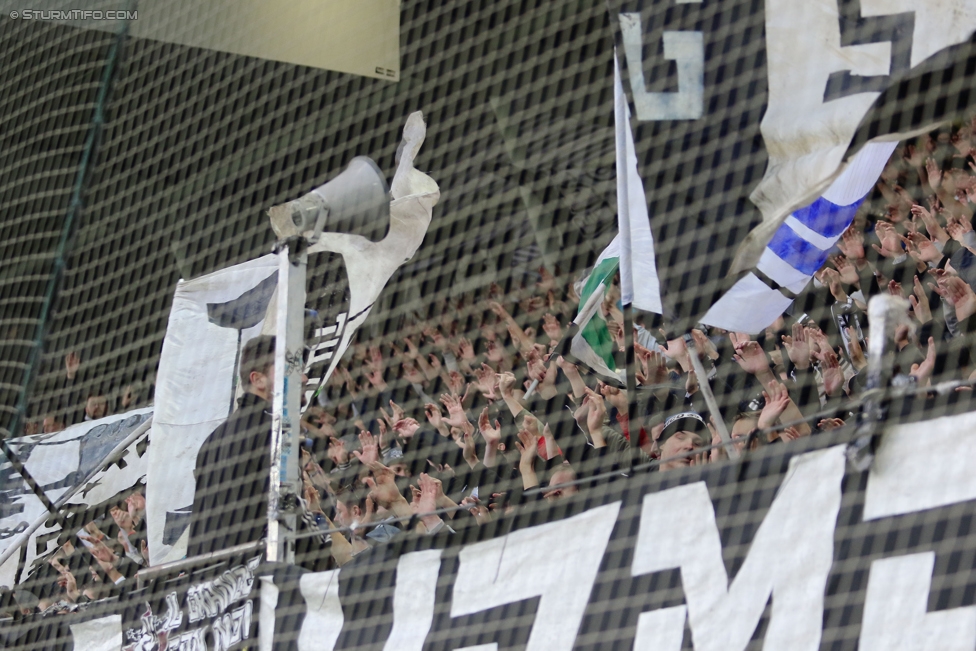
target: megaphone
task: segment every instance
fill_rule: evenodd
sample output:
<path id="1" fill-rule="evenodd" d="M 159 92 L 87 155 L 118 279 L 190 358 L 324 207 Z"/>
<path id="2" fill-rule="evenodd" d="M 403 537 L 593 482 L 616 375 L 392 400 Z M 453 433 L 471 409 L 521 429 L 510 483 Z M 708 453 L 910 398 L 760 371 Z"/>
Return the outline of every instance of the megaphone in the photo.
<path id="1" fill-rule="evenodd" d="M 374 242 L 384 239 L 388 229 L 390 197 L 386 179 L 376 163 L 368 157 L 361 156 L 353 159 L 342 173 L 330 181 L 296 200 L 270 208 L 268 212 L 272 227 L 279 239 L 301 236 L 313 244 L 325 229 L 332 232 L 360 235 Z"/>

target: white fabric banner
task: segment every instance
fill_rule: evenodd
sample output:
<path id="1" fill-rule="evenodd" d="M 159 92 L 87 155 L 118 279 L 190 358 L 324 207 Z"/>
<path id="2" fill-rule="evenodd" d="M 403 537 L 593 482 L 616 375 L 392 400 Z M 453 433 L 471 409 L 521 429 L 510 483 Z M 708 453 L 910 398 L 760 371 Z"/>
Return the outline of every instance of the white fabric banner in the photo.
<path id="1" fill-rule="evenodd" d="M 195 488 L 193 472 L 198 451 L 207 436 L 229 415 L 234 393 L 237 355 L 246 342 L 260 333 L 277 278 L 277 256 L 268 255 L 189 281 L 180 281 L 176 289 L 157 374 L 156 404 L 147 488 L 147 533 L 151 565 L 181 558 L 186 550 L 185 532 Z M 238 318 L 220 318 L 211 307 L 238 302 L 245 308 L 237 311 Z M 234 312 L 223 310 L 220 317 Z"/>
<path id="2" fill-rule="evenodd" d="M 119 444 L 152 414 L 153 409 L 149 407 L 77 424 L 53 434 L 41 434 L 12 439 L 7 443 L 51 501 L 55 501 L 83 480 L 87 474 Z M 46 514 L 47 510 L 22 479 L 10 470 L 10 462 L 3 458 L 0 470 L 10 472 L 11 476 L 3 483 L 3 505 L 0 511 L 0 553 L 19 540 L 31 523 Z M 68 504 L 95 505 L 136 484 L 146 475 L 149 454 L 138 456 L 135 442 L 124 455 L 125 467 L 114 464 L 96 475 L 89 490 L 78 493 L 68 500 Z M 61 528 L 57 525 L 48 528 L 42 525 L 27 540 L 26 569 L 30 567 L 36 557 L 56 548 L 56 540 L 49 541 L 48 549 L 37 552 L 36 538 Z M 11 586 L 15 583 L 19 554 L 15 553 L 0 568 L 0 584 Z"/>

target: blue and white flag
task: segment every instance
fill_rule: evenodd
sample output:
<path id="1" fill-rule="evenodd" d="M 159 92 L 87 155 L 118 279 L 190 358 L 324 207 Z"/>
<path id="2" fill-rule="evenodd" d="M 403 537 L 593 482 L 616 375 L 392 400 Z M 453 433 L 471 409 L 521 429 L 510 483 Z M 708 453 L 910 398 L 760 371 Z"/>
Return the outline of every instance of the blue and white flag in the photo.
<path id="1" fill-rule="evenodd" d="M 898 142 L 884 142 L 866 144 L 823 195 L 811 204 L 792 213 L 775 233 L 753 270 L 740 279 L 702 318 L 702 323 L 732 331 L 754 334 L 762 331 L 787 309 L 795 296 L 803 290 L 816 272 L 823 266 L 836 242 L 852 222 L 855 214 L 866 196 L 873 188 Z"/>

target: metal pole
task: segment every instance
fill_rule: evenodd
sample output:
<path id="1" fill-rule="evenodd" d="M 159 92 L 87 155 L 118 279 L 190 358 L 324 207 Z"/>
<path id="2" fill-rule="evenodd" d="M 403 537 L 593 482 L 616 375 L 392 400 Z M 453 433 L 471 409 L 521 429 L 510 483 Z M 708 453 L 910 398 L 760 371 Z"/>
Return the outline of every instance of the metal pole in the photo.
<path id="1" fill-rule="evenodd" d="M 908 302 L 903 298 L 882 294 L 871 298 L 868 305 L 869 332 L 867 378 L 864 405 L 861 414 L 861 420 L 857 430 L 858 437 L 849 444 L 846 453 L 849 462 L 854 469 L 862 472 L 870 468 L 873 462 L 881 430 L 880 426 L 885 417 L 882 401 L 890 379 L 891 363 L 889 358 L 892 353 L 889 341 L 893 339 L 895 327 L 907 319 Z"/>
<path id="2" fill-rule="evenodd" d="M 141 570 L 136 573 L 137 587 L 141 588 L 143 583 L 159 576 L 196 566 L 200 566 L 211 562 L 249 553 L 260 549 L 265 545 L 264 540 L 233 546 L 220 550 L 197 556 L 177 560 Z"/>
<path id="3" fill-rule="evenodd" d="M 637 421 L 636 382 L 636 366 L 633 330 L 633 310 L 631 302 L 623 305 L 625 339 L 625 364 L 628 413 L 628 427 L 630 435 L 630 442 L 631 448 L 639 448 L 639 434 L 640 428 L 636 426 Z M 629 248 L 629 239 L 625 248 Z"/>
<path id="4" fill-rule="evenodd" d="M 274 392 L 272 408 L 272 451 L 269 489 L 267 559 L 271 562 L 294 562 L 294 544 L 287 536 L 296 532 L 298 520 L 298 496 L 301 490 L 301 478 L 299 472 L 299 447 L 302 382 L 304 363 L 304 321 L 306 294 L 307 243 L 304 237 L 296 236 L 280 241 L 277 248 L 279 259 L 277 312 L 276 317 L 276 345 L 274 367 Z"/>
<path id="5" fill-rule="evenodd" d="M 708 382 L 707 375 L 700 360 L 691 335 L 687 334 L 685 339 L 694 371 L 698 379 L 698 384 L 710 412 L 713 417 L 714 424 L 719 433 L 726 452 L 732 460 L 738 460 L 740 456 L 738 451 L 734 446 Z"/>

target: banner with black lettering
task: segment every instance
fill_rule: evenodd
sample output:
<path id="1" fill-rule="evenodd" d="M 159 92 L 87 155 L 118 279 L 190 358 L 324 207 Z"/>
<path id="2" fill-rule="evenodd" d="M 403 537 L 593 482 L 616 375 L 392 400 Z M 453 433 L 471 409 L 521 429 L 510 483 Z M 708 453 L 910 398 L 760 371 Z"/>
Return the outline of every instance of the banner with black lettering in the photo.
<path id="1" fill-rule="evenodd" d="M 117 600 L 98 601 L 58 617 L 34 615 L 0 627 L 6 648 L 28 648 L 30 639 L 60 642 L 64 649 L 224 649 L 249 647 L 316 651 L 382 649 L 403 651 L 435 649 L 561 651 L 607 648 L 714 651 L 772 650 L 813 651 L 823 648 L 894 649 L 973 649 L 976 645 L 976 531 L 972 526 L 976 479 L 969 466 L 976 455 L 976 413 L 929 421 L 894 427 L 887 431 L 869 472 L 852 470 L 844 453 L 851 433 L 841 431 L 761 449 L 738 462 L 614 477 L 561 501 L 527 500 L 511 514 L 478 527 L 468 514 L 433 536 L 403 536 L 365 550 L 341 568 L 322 572 L 259 565 L 259 559 L 243 559 L 125 589 Z"/>
<path id="2" fill-rule="evenodd" d="M 0 554 L 12 546 L 19 548 L 0 567 L 0 585 L 14 586 L 41 570 L 49 570 L 46 563 L 63 542 L 80 527 L 120 502 L 132 491 L 142 492 L 148 468 L 149 432 L 129 444 L 116 461 L 93 476 L 81 491 L 74 493 L 59 510 L 68 527 L 64 527 L 52 517 L 33 530 L 30 525 L 50 512 L 5 457 L 0 454 Z M 78 423 L 58 432 L 13 438 L 7 441 L 8 446 L 52 503 L 82 483 L 117 446 L 122 443 L 153 415 L 153 408 L 149 407 Z"/>
<path id="3" fill-rule="evenodd" d="M 962 114 L 971 103 L 976 50 L 971 37 L 976 26 L 976 2 L 928 0 L 876 4 L 843 0 L 816 2 L 731 0 L 727 2 L 640 0 L 610 0 L 608 4 L 623 84 L 629 105 L 638 169 L 646 196 L 665 316 L 687 328 L 698 320 L 725 329 L 759 332 L 781 314 L 823 261 L 866 193 L 871 191 L 891 152 L 881 149 L 854 160 L 867 143 L 888 144 Z M 861 168 L 839 188 L 833 183 L 850 164 Z M 712 308 L 726 295 L 733 304 Z M 789 216 L 799 225 L 783 226 Z"/>

